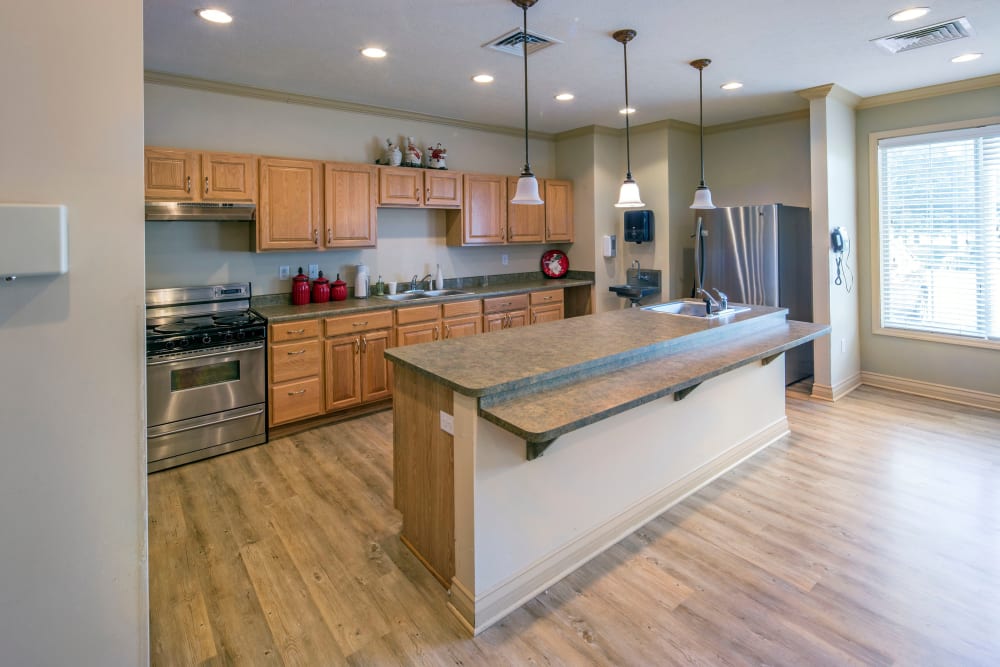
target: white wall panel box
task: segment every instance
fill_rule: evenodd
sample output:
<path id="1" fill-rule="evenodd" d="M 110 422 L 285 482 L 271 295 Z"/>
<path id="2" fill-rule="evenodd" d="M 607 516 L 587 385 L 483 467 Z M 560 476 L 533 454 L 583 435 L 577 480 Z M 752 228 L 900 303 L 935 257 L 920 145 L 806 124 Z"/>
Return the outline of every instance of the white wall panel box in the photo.
<path id="1" fill-rule="evenodd" d="M 68 237 L 67 210 L 65 205 L 0 203 L 0 257 L 0 281 L 11 282 L 17 278 L 37 276 L 60 275 L 68 272 Z"/>

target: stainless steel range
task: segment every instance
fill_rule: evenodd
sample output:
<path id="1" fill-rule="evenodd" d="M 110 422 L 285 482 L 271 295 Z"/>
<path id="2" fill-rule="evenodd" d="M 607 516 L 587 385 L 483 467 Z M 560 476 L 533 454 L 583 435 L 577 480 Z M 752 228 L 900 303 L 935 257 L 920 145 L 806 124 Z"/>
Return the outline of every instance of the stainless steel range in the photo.
<path id="1" fill-rule="evenodd" d="M 153 472 L 250 446 L 266 442 L 265 320 L 250 309 L 250 287 L 249 282 L 214 286 L 147 290 L 146 296 L 147 404 L 148 471 Z"/>

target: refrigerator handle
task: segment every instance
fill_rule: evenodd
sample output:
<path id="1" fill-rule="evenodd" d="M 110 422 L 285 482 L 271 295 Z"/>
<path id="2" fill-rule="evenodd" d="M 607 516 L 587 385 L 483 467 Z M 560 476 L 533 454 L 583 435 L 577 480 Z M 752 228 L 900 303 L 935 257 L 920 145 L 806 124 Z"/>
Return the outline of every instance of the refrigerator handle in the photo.
<path id="1" fill-rule="evenodd" d="M 703 287 L 704 273 L 704 250 L 703 239 L 704 233 L 702 216 L 699 214 L 696 218 L 696 226 L 694 236 L 695 239 L 694 252 L 695 276 L 694 287 L 692 291 L 692 297 L 697 296 Z"/>

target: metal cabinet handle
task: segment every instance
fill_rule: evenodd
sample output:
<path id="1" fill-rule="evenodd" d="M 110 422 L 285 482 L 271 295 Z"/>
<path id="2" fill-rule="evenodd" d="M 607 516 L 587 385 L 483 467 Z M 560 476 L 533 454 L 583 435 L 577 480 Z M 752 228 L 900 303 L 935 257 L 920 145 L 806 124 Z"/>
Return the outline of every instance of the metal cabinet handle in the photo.
<path id="1" fill-rule="evenodd" d="M 361 337 L 361 351 L 366 353 L 367 349 L 367 340 L 366 338 L 363 334 Z"/>
<path id="2" fill-rule="evenodd" d="M 354 353 L 357 354 L 359 350 L 359 341 L 356 337 L 353 342 Z"/>
<path id="3" fill-rule="evenodd" d="M 300 390 L 292 392 L 288 392 L 286 393 L 290 396 L 300 395 L 305 393 L 306 392 L 305 388 Z"/>
<path id="4" fill-rule="evenodd" d="M 205 182 L 204 189 L 204 194 L 207 195 L 209 194 L 209 177 L 205 175 L 204 182 Z"/>
<path id="5" fill-rule="evenodd" d="M 438 340 L 439 338 L 439 327 L 435 325 L 433 335 L 433 340 Z"/>
<path id="6" fill-rule="evenodd" d="M 552 295 L 548 295 L 550 296 L 545 296 L 543 300 L 547 300 L 545 301 L 552 300 L 554 297 Z"/>
<path id="7" fill-rule="evenodd" d="M 303 334 L 305 331 L 304 327 L 300 329 L 296 330 L 290 330 L 286 333 L 290 334 L 294 334 L 296 335 Z"/>
<path id="8" fill-rule="evenodd" d="M 298 351 L 291 351 L 287 352 L 287 355 L 291 356 L 295 356 L 300 355 L 305 353 L 307 351 L 304 349 L 302 349 Z"/>
<path id="9" fill-rule="evenodd" d="M 314 244 L 318 245 L 319 240 L 318 229 L 314 229 Z"/>
<path id="10" fill-rule="evenodd" d="M 332 242 L 332 228 L 327 228 L 327 244 L 331 244 Z"/>
<path id="11" fill-rule="evenodd" d="M 418 201 L 419 203 L 420 199 L 420 190 L 419 188 L 415 188 L 414 195 L 414 199 Z"/>
<path id="12" fill-rule="evenodd" d="M 368 321 L 363 321 L 365 322 L 358 322 L 352 323 L 352 326 L 355 327 L 364 326 L 368 325 Z"/>
<path id="13" fill-rule="evenodd" d="M 191 180 L 192 180 L 190 176 L 188 176 L 186 180 L 186 190 L 189 194 L 191 191 Z"/>
<path id="14" fill-rule="evenodd" d="M 450 327 L 447 323 L 444 326 L 444 338 L 446 339 L 450 338 Z"/>
<path id="15" fill-rule="evenodd" d="M 532 315 L 532 322 L 533 324 L 537 323 L 537 312 L 533 312 Z"/>

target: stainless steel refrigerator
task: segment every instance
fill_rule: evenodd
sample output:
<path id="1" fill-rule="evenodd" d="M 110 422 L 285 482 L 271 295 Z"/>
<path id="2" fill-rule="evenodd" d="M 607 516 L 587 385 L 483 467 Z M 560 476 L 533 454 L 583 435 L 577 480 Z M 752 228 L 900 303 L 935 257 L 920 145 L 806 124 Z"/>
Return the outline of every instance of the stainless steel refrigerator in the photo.
<path id="1" fill-rule="evenodd" d="M 811 227 L 809 209 L 778 204 L 695 210 L 695 269 L 694 288 L 717 289 L 727 294 L 731 302 L 786 307 L 789 319 L 812 322 Z M 813 347 L 811 342 L 786 352 L 786 385 L 813 375 Z"/>

